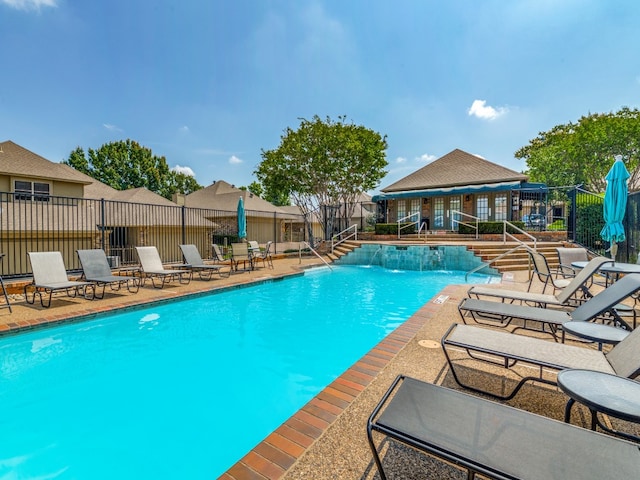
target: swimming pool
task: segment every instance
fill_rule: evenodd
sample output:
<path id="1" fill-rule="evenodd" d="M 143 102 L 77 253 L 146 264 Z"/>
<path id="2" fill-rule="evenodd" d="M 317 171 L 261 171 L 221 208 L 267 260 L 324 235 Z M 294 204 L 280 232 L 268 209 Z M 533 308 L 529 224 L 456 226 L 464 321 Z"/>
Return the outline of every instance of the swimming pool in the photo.
<path id="1" fill-rule="evenodd" d="M 316 269 L 298 277 L 97 318 L 93 320 L 6 338 L 0 341 L 0 397 L 4 410 L 0 443 L 0 478 L 112 479 L 167 478 L 213 478 L 220 474 L 449 283 L 464 283 L 464 272 L 414 272 L 347 266 L 333 269 Z M 481 282 L 478 275 L 470 281 Z"/>

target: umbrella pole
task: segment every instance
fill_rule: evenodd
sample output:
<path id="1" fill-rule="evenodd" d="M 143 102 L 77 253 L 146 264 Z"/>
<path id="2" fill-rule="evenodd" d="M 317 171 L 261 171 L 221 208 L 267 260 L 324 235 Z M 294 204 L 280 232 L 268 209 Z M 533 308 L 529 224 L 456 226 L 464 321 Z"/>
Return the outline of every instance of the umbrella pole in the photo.
<path id="1" fill-rule="evenodd" d="M 610 247 L 611 257 L 613 261 L 613 265 L 615 265 L 615 260 L 618 249 L 618 245 L 617 242 L 613 242 Z"/>

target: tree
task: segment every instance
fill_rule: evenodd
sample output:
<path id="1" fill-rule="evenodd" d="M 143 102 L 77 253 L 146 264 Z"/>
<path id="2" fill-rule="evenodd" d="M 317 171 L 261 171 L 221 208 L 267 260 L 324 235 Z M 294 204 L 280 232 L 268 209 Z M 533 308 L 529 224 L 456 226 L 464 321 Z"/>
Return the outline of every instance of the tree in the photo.
<path id="1" fill-rule="evenodd" d="M 604 192 L 606 185 L 605 177 L 616 156 L 620 155 L 631 174 L 629 185 L 630 191 L 640 190 L 640 110 L 623 107 L 619 112 L 604 114 L 591 114 L 581 117 L 578 122 L 555 126 L 549 132 L 542 132 L 526 146 L 515 152 L 515 157 L 526 160 L 529 169 L 528 173 L 532 181 L 543 182 L 550 186 L 563 186 L 581 184 L 588 190 L 596 192 Z"/>
<path id="2" fill-rule="evenodd" d="M 291 205 L 291 204 L 287 191 L 280 191 L 276 192 L 266 188 L 259 182 L 254 181 L 247 187 L 240 187 L 241 189 L 245 189 L 276 206 L 287 206 Z"/>
<path id="3" fill-rule="evenodd" d="M 305 215 L 318 212 L 321 206 L 347 206 L 346 217 L 352 217 L 356 200 L 362 192 L 375 188 L 386 173 L 386 138 L 373 130 L 347 122 L 344 116 L 333 122 L 328 116 L 324 121 L 316 115 L 312 120 L 302 119 L 297 130 L 287 128 L 281 138 L 281 142 L 278 148 L 273 150 L 262 150 L 262 160 L 255 173 L 266 192 L 291 198 Z M 326 230 L 328 218 L 320 214 L 322 226 Z"/>
<path id="4" fill-rule="evenodd" d="M 70 155 L 68 159 L 62 162 L 87 175 L 118 190 L 125 190 L 131 188 L 144 187 L 168 199 L 175 193 L 187 194 L 202 188 L 192 176 L 170 170 L 165 158 L 153 155 L 150 149 L 141 146 L 136 142 L 129 139 L 102 145 L 98 150 L 89 149 L 87 157 L 81 147 L 77 147 Z"/>

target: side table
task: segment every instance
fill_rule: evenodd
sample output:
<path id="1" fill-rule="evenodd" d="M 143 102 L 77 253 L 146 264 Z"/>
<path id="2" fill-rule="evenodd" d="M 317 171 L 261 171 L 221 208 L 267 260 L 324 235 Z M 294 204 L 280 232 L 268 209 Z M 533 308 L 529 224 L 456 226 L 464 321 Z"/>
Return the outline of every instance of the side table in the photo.
<path id="1" fill-rule="evenodd" d="M 614 345 L 620 342 L 630 334 L 630 331 L 607 325 L 584 321 L 570 321 L 562 324 L 562 340 L 564 344 L 565 332 L 566 332 L 581 338 L 598 343 L 598 349 L 601 351 L 604 343 Z"/>
<path id="2" fill-rule="evenodd" d="M 570 397 L 566 405 L 564 421 L 570 424 L 571 409 L 576 401 L 586 406 L 591 414 L 591 430 L 595 431 L 598 425 L 602 430 L 636 442 L 640 442 L 640 437 L 612 429 L 602 424 L 597 416 L 599 412 L 619 419 L 640 424 L 640 383 L 630 379 L 606 373 L 587 370 L 570 369 L 559 372 L 557 376 L 557 383 L 559 388 Z"/>

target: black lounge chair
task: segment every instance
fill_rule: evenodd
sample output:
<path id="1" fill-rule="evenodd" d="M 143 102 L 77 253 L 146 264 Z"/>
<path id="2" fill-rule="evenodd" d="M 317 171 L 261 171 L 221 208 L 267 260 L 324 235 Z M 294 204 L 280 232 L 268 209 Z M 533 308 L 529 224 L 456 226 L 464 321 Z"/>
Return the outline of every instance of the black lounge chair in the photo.
<path id="1" fill-rule="evenodd" d="M 33 279 L 32 283 L 25 285 L 24 290 L 25 299 L 28 304 L 34 304 L 36 296 L 39 297 L 41 305 L 45 308 L 50 308 L 53 293 L 64 291 L 69 297 L 74 298 L 81 292 L 84 297 L 88 299 L 94 298 L 93 283 L 84 281 L 73 281 L 69 280 L 61 253 L 57 251 L 50 252 L 28 252 L 29 259 L 32 267 Z M 48 300 L 45 302 L 43 294 L 48 295 Z M 29 291 L 33 291 L 30 299 L 29 295 Z"/>
<path id="2" fill-rule="evenodd" d="M 561 343 L 552 342 L 547 340 L 480 327 L 460 324 L 453 324 L 447 331 L 440 342 L 454 379 L 459 385 L 470 390 L 504 400 L 512 399 L 527 381 L 535 381 L 555 385 L 555 379 L 543 375 L 543 369 L 556 372 L 566 369 L 584 369 L 603 372 L 633 379 L 640 374 L 640 329 L 635 330 L 606 353 L 595 349 Z M 456 362 L 451 355 L 455 351 L 459 353 L 464 352 L 469 356 L 460 360 L 464 362 L 470 358 L 501 367 L 508 370 L 519 364 L 535 367 L 530 372 L 538 372 L 537 376 L 530 375 L 520 376 L 515 386 L 510 392 L 503 394 L 496 393 L 464 381 L 456 369 Z"/>
<path id="3" fill-rule="evenodd" d="M 394 382 L 374 410 L 367 423 L 369 445 L 382 480 L 386 480 L 383 463 L 373 438 L 375 432 L 466 469 L 470 480 L 477 475 L 500 480 L 529 479 L 545 480 L 562 479 L 600 480 L 607 478 L 637 478 L 640 471 L 640 451 L 637 444 L 494 402 L 401 375 Z M 386 442 L 380 442 L 381 450 Z"/>
<path id="4" fill-rule="evenodd" d="M 224 266 L 217 264 L 206 264 L 202 258 L 196 246 L 189 244 L 187 245 L 179 245 L 183 255 L 185 262 L 189 269 L 195 272 L 198 272 L 200 279 L 205 280 L 210 280 L 213 273 L 218 273 L 222 277 L 226 277 L 230 276 L 231 271 L 229 266 L 229 271 L 225 272 L 223 270 Z"/>
<path id="5" fill-rule="evenodd" d="M 558 294 L 547 294 L 527 291 L 527 292 L 494 287 L 481 286 L 477 285 L 470 288 L 467 293 L 469 297 L 475 298 L 486 297 L 498 298 L 502 301 L 511 303 L 518 302 L 538 307 L 576 305 L 582 303 L 588 298 L 593 296 L 588 289 L 587 285 L 602 265 L 606 263 L 610 263 L 611 259 L 604 257 L 595 257 L 576 275 L 572 278 L 567 286 L 561 289 Z"/>
<path id="6" fill-rule="evenodd" d="M 528 328 L 528 321 L 542 326 L 541 330 L 546 332 L 545 327 L 549 327 L 549 333 L 556 334 L 558 328 L 564 323 L 570 321 L 591 321 L 602 317 L 606 314 L 608 319 L 628 330 L 632 329 L 623 318 L 617 313 L 616 309 L 622 301 L 629 297 L 640 289 L 640 274 L 629 274 L 591 298 L 587 301 L 572 311 L 542 308 L 471 298 L 464 298 L 457 307 L 464 323 L 470 318 L 477 322 L 497 326 L 506 327 L 515 319 L 523 320 L 523 325 L 515 328 Z"/>
<path id="7" fill-rule="evenodd" d="M 192 271 L 187 269 L 165 269 L 163 265 L 158 251 L 155 246 L 146 246 L 142 247 L 135 247 L 141 264 L 142 284 L 146 278 L 151 278 L 153 287 L 156 288 L 163 288 L 168 283 L 176 279 L 182 284 L 189 284 L 192 277 Z M 158 279 L 158 284 L 155 283 Z"/>
<path id="8" fill-rule="evenodd" d="M 86 281 L 92 282 L 95 286 L 94 294 L 96 299 L 103 299 L 107 284 L 112 291 L 119 291 L 122 285 L 126 286 L 127 290 L 132 293 L 137 293 L 139 289 L 140 279 L 129 276 L 118 276 L 113 274 L 105 253 L 102 249 L 88 249 L 84 250 L 78 250 L 77 254 L 83 270 L 83 276 Z M 101 292 L 97 291 L 101 286 Z"/>

